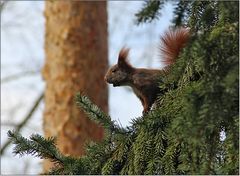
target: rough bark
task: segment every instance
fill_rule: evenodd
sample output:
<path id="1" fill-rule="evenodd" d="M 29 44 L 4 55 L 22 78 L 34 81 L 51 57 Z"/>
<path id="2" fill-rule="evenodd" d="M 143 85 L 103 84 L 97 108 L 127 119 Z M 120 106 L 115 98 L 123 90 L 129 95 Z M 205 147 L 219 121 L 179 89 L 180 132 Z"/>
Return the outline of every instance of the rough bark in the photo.
<path id="1" fill-rule="evenodd" d="M 44 67 L 42 71 L 43 77 L 46 81 L 45 100 L 44 122 L 43 126 L 46 137 L 52 136 L 56 136 L 58 146 L 64 154 L 69 155 L 78 156 L 84 154 L 84 145 L 87 140 L 101 140 L 103 137 L 103 129 L 87 118 L 84 113 L 77 108 L 74 100 L 74 96 L 77 91 L 83 92 L 87 96 L 104 111 L 108 112 L 108 97 L 107 86 L 103 79 L 108 66 L 107 37 L 107 21 L 106 2 L 62 1 L 47 1 L 45 8 L 46 25 L 45 44 L 45 49 L 46 59 Z M 48 169 L 50 164 L 46 161 L 43 168 Z"/>

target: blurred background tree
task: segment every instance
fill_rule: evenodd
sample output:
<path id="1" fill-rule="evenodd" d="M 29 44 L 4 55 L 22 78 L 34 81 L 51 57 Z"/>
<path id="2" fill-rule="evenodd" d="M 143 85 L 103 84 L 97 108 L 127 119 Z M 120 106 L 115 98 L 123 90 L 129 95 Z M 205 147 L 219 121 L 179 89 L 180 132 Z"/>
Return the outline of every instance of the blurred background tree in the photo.
<path id="1" fill-rule="evenodd" d="M 58 140 L 57 143 L 62 153 L 73 156 L 79 156 L 84 154 L 84 145 L 87 140 L 92 140 L 94 141 L 103 139 L 103 129 L 98 125 L 86 118 L 84 113 L 79 111 L 75 106 L 74 97 L 77 91 L 83 92 L 91 98 L 104 112 L 108 112 L 108 93 L 107 86 L 103 79 L 108 66 L 107 18 L 106 2 L 92 2 L 70 1 L 47 1 L 45 8 L 46 25 L 45 40 L 45 50 L 46 60 L 42 72 L 46 83 L 44 119 L 43 125 L 45 137 L 55 136 Z M 45 169 L 49 169 L 48 163 L 45 161 Z"/>

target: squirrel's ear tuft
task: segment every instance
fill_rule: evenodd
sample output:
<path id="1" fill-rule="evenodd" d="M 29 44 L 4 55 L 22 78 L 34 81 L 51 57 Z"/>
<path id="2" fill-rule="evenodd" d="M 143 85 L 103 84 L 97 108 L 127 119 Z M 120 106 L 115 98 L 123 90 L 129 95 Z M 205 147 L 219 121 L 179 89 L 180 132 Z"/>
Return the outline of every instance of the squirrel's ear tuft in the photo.
<path id="1" fill-rule="evenodd" d="M 127 48 L 124 47 L 120 50 L 119 55 L 118 61 L 125 60 L 126 61 L 128 57 L 129 51 L 131 49 Z"/>
<path id="2" fill-rule="evenodd" d="M 120 51 L 119 53 L 118 62 L 118 66 L 121 68 L 128 69 L 132 68 L 132 67 L 128 61 L 128 57 L 129 51 L 131 49 L 123 47 Z"/>

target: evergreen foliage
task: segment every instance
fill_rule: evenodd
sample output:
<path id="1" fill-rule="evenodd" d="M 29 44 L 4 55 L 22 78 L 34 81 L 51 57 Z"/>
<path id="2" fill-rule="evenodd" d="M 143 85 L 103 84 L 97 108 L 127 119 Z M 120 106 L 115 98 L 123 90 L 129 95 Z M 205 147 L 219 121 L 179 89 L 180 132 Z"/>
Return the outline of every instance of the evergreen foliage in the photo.
<path id="1" fill-rule="evenodd" d="M 102 111 L 96 105 L 91 102 L 89 98 L 85 96 L 80 94 L 81 93 L 77 93 L 75 98 L 76 102 L 77 105 L 83 109 L 86 114 L 87 114 L 90 119 L 98 123 L 105 128 L 106 133 L 107 131 L 106 135 L 110 134 L 114 132 L 115 133 L 124 133 L 124 129 L 119 127 L 115 122 L 111 120 L 111 117 L 107 115 Z"/>
<path id="2" fill-rule="evenodd" d="M 82 159 L 77 159 L 70 157 L 62 155 L 58 149 L 56 147 L 55 140 L 54 138 L 50 138 L 46 139 L 41 136 L 37 134 L 30 135 L 30 139 L 27 139 L 23 137 L 18 133 L 15 131 L 8 131 L 8 135 L 11 140 L 15 145 L 14 150 L 13 148 L 13 153 L 21 156 L 25 154 L 30 154 L 34 156 L 38 157 L 42 159 L 48 159 L 54 163 L 55 167 L 51 170 L 50 169 L 49 174 L 74 174 L 82 172 L 83 167 L 79 167 L 81 164 L 79 164 Z M 74 167 L 77 163 L 78 167 Z"/>
<path id="3" fill-rule="evenodd" d="M 145 1 L 144 6 L 144 7 L 141 11 L 136 14 L 137 20 L 137 24 L 139 24 L 145 22 L 151 22 L 155 19 L 158 19 L 160 15 L 160 10 L 162 6 L 165 3 L 162 1 L 148 0 L 150 1 Z"/>
<path id="4" fill-rule="evenodd" d="M 154 109 L 142 117 L 134 119 L 129 127 L 121 128 L 86 97 L 80 94 L 76 95 L 76 102 L 88 115 L 92 119 L 101 124 L 106 130 L 106 137 L 102 142 L 96 143 L 90 142 L 86 148 L 86 155 L 80 158 L 64 157 L 56 148 L 53 139 L 45 139 L 38 135 L 27 140 L 17 133 L 9 132 L 9 136 L 16 145 L 14 152 L 18 154 L 31 154 L 39 157 L 51 159 L 58 165 L 50 171 L 50 174 L 143 174 L 224 174 L 239 174 L 239 59 L 239 33 L 239 19 L 238 12 L 239 2 L 209 1 L 180 1 L 176 4 L 174 25 L 188 25 L 192 32 L 192 38 L 172 68 L 169 74 L 161 78 L 160 88 L 165 92 L 159 96 Z M 155 19 L 155 15 L 166 1 L 158 2 L 148 1 L 140 13 L 143 17 L 139 18 L 139 22 L 144 22 Z"/>

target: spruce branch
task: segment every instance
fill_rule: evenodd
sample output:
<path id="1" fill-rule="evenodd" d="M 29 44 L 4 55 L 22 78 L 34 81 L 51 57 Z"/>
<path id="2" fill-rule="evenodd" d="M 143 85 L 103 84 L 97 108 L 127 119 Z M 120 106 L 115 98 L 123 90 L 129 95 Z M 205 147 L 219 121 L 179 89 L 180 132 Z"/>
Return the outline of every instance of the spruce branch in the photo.
<path id="1" fill-rule="evenodd" d="M 28 154 L 35 156 L 35 157 L 39 157 L 42 159 L 48 159 L 55 163 L 55 164 L 62 165 L 64 164 L 64 157 L 56 147 L 55 144 L 55 138 L 52 137 L 47 139 L 44 138 L 38 134 L 32 134 L 30 137 L 30 139 L 25 138 L 15 131 L 11 131 L 9 130 L 7 134 L 10 139 L 15 145 L 14 150 L 13 148 L 13 153 L 17 155 L 23 156 L 25 154 L 30 155 Z"/>
<path id="2" fill-rule="evenodd" d="M 114 121 L 112 121 L 110 116 L 106 115 L 103 111 L 94 104 L 91 101 L 87 96 L 83 95 L 82 94 L 78 92 L 75 97 L 76 102 L 78 106 L 82 108 L 85 113 L 87 114 L 90 119 L 96 122 L 101 125 L 107 130 L 111 133 L 115 132 L 116 133 L 121 133 L 125 134 L 125 130 L 117 125 L 116 125 Z"/>
<path id="3" fill-rule="evenodd" d="M 155 19 L 157 19 L 160 14 L 159 11 L 160 10 L 162 5 L 163 5 L 164 1 L 156 0 L 148 0 L 150 1 L 145 1 L 144 6 L 139 12 L 134 15 L 137 17 L 137 24 L 143 23 L 146 22 L 151 22 Z"/>
<path id="4" fill-rule="evenodd" d="M 9 129 L 8 133 L 11 143 L 12 141 L 15 145 L 13 152 L 16 155 L 23 156 L 24 154 L 31 155 L 32 155 L 41 159 L 47 159 L 51 161 L 55 164 L 54 167 L 49 170 L 50 171 L 44 174 L 50 174 L 54 175 L 65 174 L 71 175 L 76 174 L 84 174 L 88 173 L 89 166 L 89 162 L 88 161 L 87 163 L 85 158 L 76 158 L 68 156 L 64 156 L 57 148 L 55 143 L 55 139 L 56 138 L 52 137 L 46 139 L 40 135 L 39 134 L 35 134 L 31 135 L 29 139 L 25 138 L 15 131 L 10 131 Z"/>

